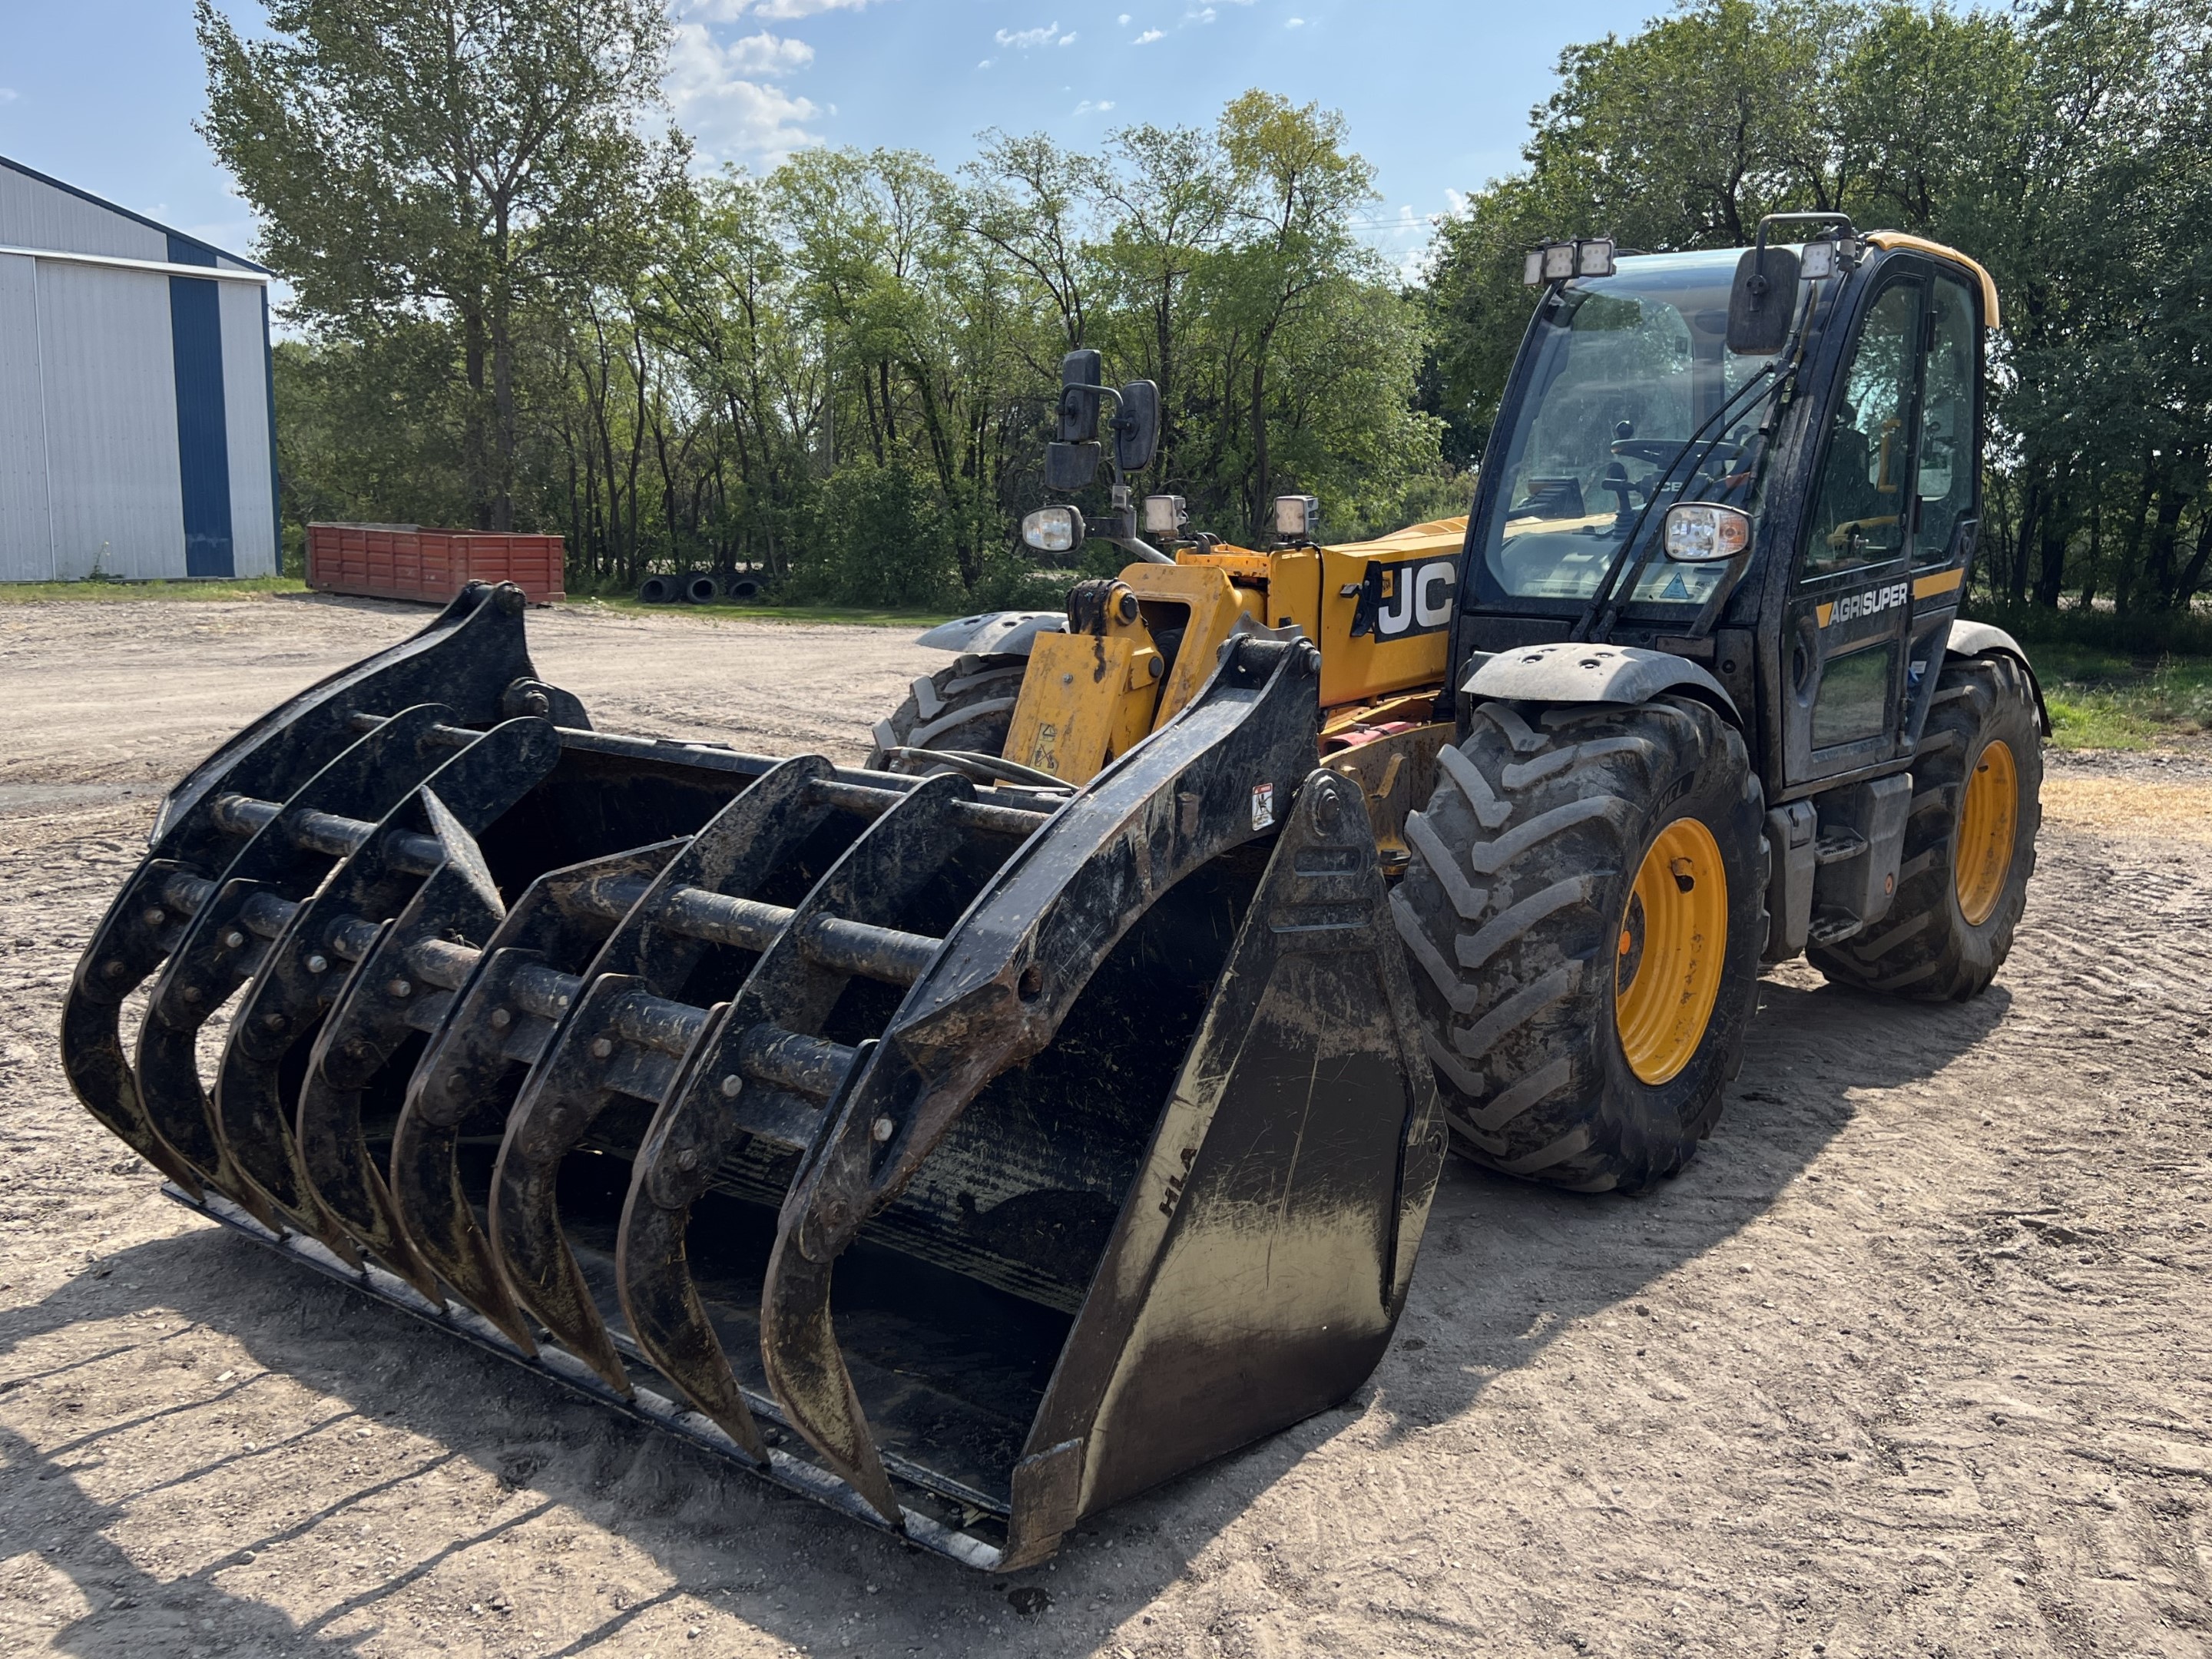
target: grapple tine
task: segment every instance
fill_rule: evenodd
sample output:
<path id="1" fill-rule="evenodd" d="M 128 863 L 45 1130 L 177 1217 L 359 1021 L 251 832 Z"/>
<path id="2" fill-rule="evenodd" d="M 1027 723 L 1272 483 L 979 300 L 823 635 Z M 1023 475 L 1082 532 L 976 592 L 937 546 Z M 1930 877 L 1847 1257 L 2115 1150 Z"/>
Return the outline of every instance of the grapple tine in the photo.
<path id="1" fill-rule="evenodd" d="M 172 879 L 194 880 L 188 867 L 172 859 L 150 858 L 137 868 L 110 908 L 92 945 L 80 959 L 65 997 L 61 1031 L 62 1063 L 74 1091 L 93 1115 L 156 1168 L 196 1198 L 203 1188 L 198 1171 L 162 1135 L 145 1107 L 139 1082 L 123 1041 L 120 1019 L 124 999 L 158 968 L 184 929 L 166 907 L 165 890 Z"/>
<path id="2" fill-rule="evenodd" d="M 393 1267 L 434 1297 L 434 1280 L 389 1220 L 389 1199 L 367 1142 L 361 1111 L 363 1091 L 407 1036 L 435 1024 L 434 1010 L 409 1020 L 438 990 L 411 962 L 388 963 L 382 948 L 395 934 L 389 918 L 419 898 L 444 873 L 458 879 L 483 939 L 499 908 L 498 894 L 473 838 L 550 774 L 561 757 L 558 734 L 544 719 L 525 718 L 503 723 L 456 753 L 389 812 L 373 834 L 300 908 L 267 955 L 224 1054 L 216 1093 L 226 1109 L 234 1092 L 288 1121 L 285 1139 L 302 1188 L 358 1243 L 385 1251 Z M 308 1049 L 303 1080 L 290 1111 L 282 1097 L 301 1045 Z M 343 1016 L 331 1032 L 325 1012 L 342 1005 Z M 342 977 L 332 964 L 347 958 L 356 965 Z"/>
<path id="3" fill-rule="evenodd" d="M 903 1530 L 903 1518 L 837 1342 L 829 1306 L 834 1262 L 809 1261 L 787 1231 L 780 1233 L 768 1272 L 776 1294 L 763 1304 L 762 1344 L 776 1398 L 823 1458 L 889 1525 Z"/>
<path id="4" fill-rule="evenodd" d="M 245 1176 L 207 1127 L 213 1110 L 198 1068 L 198 1027 L 179 1030 L 150 1016 L 141 1029 L 135 1073 L 143 1098 L 156 1104 L 162 1139 L 174 1148 L 204 1185 L 228 1194 L 264 1224 L 279 1230 L 288 1225 L 313 1233 L 320 1231 L 298 1211 L 276 1203 Z M 184 1109 L 189 1102 L 198 1106 L 198 1122 Z M 353 1263 L 349 1247 L 340 1253 Z"/>
<path id="5" fill-rule="evenodd" d="M 761 1464 L 769 1461 L 767 1449 L 689 1270 L 685 1249 L 692 1203 L 705 1188 L 713 1164 L 702 1164 L 696 1151 L 688 1168 L 655 1156 L 659 1122 L 640 1153 L 640 1171 L 650 1167 L 686 1177 L 684 1186 L 635 1179 L 625 1200 L 616 1251 L 619 1293 L 634 1340 L 649 1361 L 681 1390 L 684 1397 Z"/>
<path id="6" fill-rule="evenodd" d="M 603 946 L 586 975 L 586 989 L 531 1076 L 510 1115 L 493 1185 L 491 1236 L 506 1276 L 522 1304 L 614 1386 L 627 1388 L 627 1376 L 562 1231 L 557 1205 L 558 1166 L 617 1094 L 655 1103 L 665 1095 L 708 1020 L 702 1011 L 665 1000 L 678 994 L 714 939 L 687 915 L 693 896 L 745 899 L 813 836 L 836 809 L 820 788 L 835 769 L 819 757 L 799 757 L 774 769 L 723 810 L 666 867 Z"/>

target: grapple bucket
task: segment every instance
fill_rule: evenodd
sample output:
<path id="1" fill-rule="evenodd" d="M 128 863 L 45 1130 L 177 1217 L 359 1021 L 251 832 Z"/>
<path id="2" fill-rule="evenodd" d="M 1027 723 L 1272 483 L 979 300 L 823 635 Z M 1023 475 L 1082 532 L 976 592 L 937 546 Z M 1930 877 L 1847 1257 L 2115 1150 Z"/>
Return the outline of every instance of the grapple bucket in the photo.
<path id="1" fill-rule="evenodd" d="M 576 700 L 538 679 L 523 646 L 520 592 L 471 587 L 420 635 L 293 699 L 181 783 L 76 974 L 62 1034 L 69 1076 L 91 1111 L 169 1177 L 174 1196 L 307 1263 L 765 1475 L 974 1565 L 1004 1570 L 1040 1560 L 1079 1516 L 1344 1399 L 1379 1360 L 1401 1305 L 1442 1157 L 1443 1135 L 1364 803 L 1353 782 L 1316 769 L 1316 655 L 1299 639 L 1238 637 L 1189 708 L 1078 792 L 978 787 L 590 731 Z M 133 1036 L 124 1012 L 151 978 Z M 219 1061 L 203 1032 L 227 1021 Z"/>

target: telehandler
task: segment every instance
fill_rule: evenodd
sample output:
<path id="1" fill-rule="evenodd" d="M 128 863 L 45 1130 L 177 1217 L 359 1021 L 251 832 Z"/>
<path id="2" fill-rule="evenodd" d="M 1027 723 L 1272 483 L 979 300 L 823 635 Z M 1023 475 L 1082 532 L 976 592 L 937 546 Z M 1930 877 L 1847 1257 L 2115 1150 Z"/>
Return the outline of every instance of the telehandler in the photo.
<path id="1" fill-rule="evenodd" d="M 1349 1396 L 1382 1355 L 1403 1305 L 1448 1138 L 1497 1168 L 1583 1188 L 1642 1186 L 1689 1156 L 1740 1054 L 1759 963 L 1807 949 L 1832 977 L 1914 997 L 1971 995 L 2002 962 L 2033 856 L 2041 715 L 2033 674 L 2009 639 L 1955 619 L 1978 515 L 1982 332 L 1997 316 L 1987 276 L 1954 252 L 1823 219 L 1804 244 L 1620 260 L 1602 240 L 1547 245 L 1529 255 L 1539 296 L 1469 518 L 1349 548 L 1317 545 L 1312 502 L 1291 499 L 1264 553 L 1186 536 L 1171 499 L 1144 508 L 1171 555 L 1139 538 L 1127 471 L 1148 459 L 1148 391 L 1116 392 L 1109 532 L 1138 562 L 1052 615 L 969 618 L 937 635 L 960 654 L 882 727 L 871 768 L 604 732 L 529 660 L 520 589 L 472 585 L 420 634 L 299 694 L 215 751 L 166 797 L 148 851 L 85 950 L 65 1000 L 61 1052 L 80 1099 L 198 1212 L 460 1338 L 924 1548 L 994 1571 L 1042 1561 L 1081 1516 Z M 1072 362 L 1052 478 L 1083 488 L 1107 391 L 1092 356 Z M 1033 516 L 1032 540 L 1072 548 L 1085 529 L 1067 507 Z"/>
<path id="2" fill-rule="evenodd" d="M 2000 323 L 1993 280 L 1958 251 L 1893 231 L 1859 236 L 1843 215 L 1779 215 L 1762 222 L 1754 249 L 1623 258 L 1602 238 L 1533 248 L 1523 275 L 1541 295 L 1499 409 L 1471 514 L 1358 544 L 1315 546 L 1311 497 L 1281 497 L 1270 551 L 1183 540 L 1171 562 L 1129 532 L 1120 471 L 1105 535 L 1140 556 L 1114 580 L 1079 585 L 1066 611 L 966 617 L 921 637 L 963 654 L 878 727 L 874 765 L 924 772 L 976 750 L 1079 782 L 1177 712 L 1194 683 L 1188 653 L 1242 627 L 1300 628 L 1321 647 L 1322 763 L 1363 787 L 1424 1008 L 1422 1035 L 1458 1150 L 1504 1172 L 1586 1189 L 1636 1188 L 1678 1169 L 1711 1128 L 1740 1060 L 1759 968 L 1805 953 L 1832 981 L 1915 999 L 1966 998 L 1984 988 L 2007 955 L 2033 865 L 2045 712 L 2027 654 L 2002 630 L 1957 617 L 1981 517 L 1984 332 Z M 1097 354 L 1073 353 L 1064 364 L 1063 430 L 1047 475 L 1087 483 Z M 1081 538 L 1081 514 L 1060 506 L 1030 514 L 1024 535 L 1046 551 Z M 1146 498 L 1146 528 L 1172 539 L 1183 526 L 1180 499 Z M 1146 424 L 1118 416 L 1112 430 L 1127 461 L 1144 457 Z M 1814 230 L 1802 247 L 1768 244 L 1776 224 Z"/>

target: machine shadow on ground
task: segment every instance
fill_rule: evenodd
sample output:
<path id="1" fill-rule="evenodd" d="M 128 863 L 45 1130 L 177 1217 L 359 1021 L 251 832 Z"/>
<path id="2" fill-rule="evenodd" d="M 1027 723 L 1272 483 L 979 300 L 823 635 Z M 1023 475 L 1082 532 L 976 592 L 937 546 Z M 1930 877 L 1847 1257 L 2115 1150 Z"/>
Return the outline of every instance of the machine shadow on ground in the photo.
<path id="1" fill-rule="evenodd" d="M 10 1370 L 0 1397 L 116 1361 L 161 1367 L 161 1346 L 198 1328 L 241 1344 L 266 1374 L 190 1381 L 198 1398 L 148 1407 L 45 1445 L 0 1430 L 0 1510 L 10 1555 L 34 1548 L 75 1583 L 93 1611 L 52 1633 L 59 1650 L 92 1655 L 405 1652 L 404 1599 L 435 1571 L 441 1617 L 459 1595 L 443 1576 L 479 1549 L 544 1521 L 617 1533 L 666 1587 L 617 1601 L 580 1632 L 574 1607 L 539 1640 L 521 1601 L 482 1636 L 486 1651 L 550 1655 L 651 1649 L 631 1627 L 685 1596 L 805 1652 L 1090 1653 L 1154 1601 L 1212 1538 L 1317 1449 L 1377 1410 L 1384 1443 L 1480 1408 L 1489 1385 L 1532 1360 L 1559 1331 L 1629 1300 L 1761 1216 L 1852 1119 L 1854 1091 L 1907 1085 L 1931 1076 L 1987 1036 L 2010 1004 L 2002 986 L 1969 1004 L 1922 1006 L 1769 979 L 1742 1072 L 1714 1137 L 1686 1173 L 1638 1197 L 1565 1194 L 1448 1164 L 1399 1338 L 1375 1377 L 1352 1402 L 1081 1524 L 1054 1566 L 994 1580 L 903 1547 L 641 1428 L 209 1227 L 106 1255 L 43 1300 L 0 1317 L 0 1357 L 79 1325 L 159 1307 L 188 1322 L 176 1337 L 110 1344 L 45 1371 Z M 368 1516 L 415 1529 L 404 1565 L 357 1576 L 307 1621 L 228 1586 L 243 1564 L 331 1525 Z M 133 1556 L 118 1530 L 177 1535 L 187 1489 L 204 1481 L 223 1489 L 238 1547 L 169 1576 Z M 284 1438 L 250 1451 L 199 1450 L 237 1443 L 213 1423 L 247 1391 L 285 1376 L 317 1394 Z M 404 1437 L 409 1449 L 362 1474 L 283 1473 L 288 1453 L 363 1425 Z M 416 1502 L 414 1484 L 459 1471 L 484 1489 L 471 1506 Z M 148 1525 L 161 1506 L 174 1506 L 175 1524 Z M 1861 1040 L 1879 1012 L 1885 1041 Z"/>

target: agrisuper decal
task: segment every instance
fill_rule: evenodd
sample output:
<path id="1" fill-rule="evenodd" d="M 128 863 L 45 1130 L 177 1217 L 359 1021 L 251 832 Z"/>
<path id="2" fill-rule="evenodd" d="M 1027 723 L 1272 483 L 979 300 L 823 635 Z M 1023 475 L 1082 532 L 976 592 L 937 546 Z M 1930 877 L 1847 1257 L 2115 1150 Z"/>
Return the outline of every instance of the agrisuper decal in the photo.
<path id="1" fill-rule="evenodd" d="M 1909 604 L 1911 595 L 1911 584 L 1900 580 L 1841 597 L 1816 607 L 1820 628 L 1865 619 Z"/>
<path id="2" fill-rule="evenodd" d="M 1437 632 L 1449 626 L 1455 607 L 1457 566 L 1452 559 L 1431 559 L 1396 562 L 1369 561 L 1358 590 L 1358 600 L 1350 631 L 1354 637 L 1371 634 L 1382 643 Z"/>

